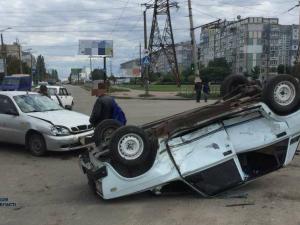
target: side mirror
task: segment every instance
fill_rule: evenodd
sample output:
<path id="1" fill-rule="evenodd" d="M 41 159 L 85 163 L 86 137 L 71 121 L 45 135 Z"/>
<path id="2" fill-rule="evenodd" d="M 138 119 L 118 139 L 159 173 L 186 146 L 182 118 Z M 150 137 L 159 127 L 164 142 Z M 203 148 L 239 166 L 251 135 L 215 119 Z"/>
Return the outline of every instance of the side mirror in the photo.
<path id="1" fill-rule="evenodd" d="M 19 114 L 16 110 L 12 109 L 7 109 L 5 114 L 9 115 L 18 116 L 19 116 Z"/>
<path id="2" fill-rule="evenodd" d="M 72 106 L 71 105 L 67 105 L 66 104 L 65 109 L 70 110 L 72 110 Z"/>

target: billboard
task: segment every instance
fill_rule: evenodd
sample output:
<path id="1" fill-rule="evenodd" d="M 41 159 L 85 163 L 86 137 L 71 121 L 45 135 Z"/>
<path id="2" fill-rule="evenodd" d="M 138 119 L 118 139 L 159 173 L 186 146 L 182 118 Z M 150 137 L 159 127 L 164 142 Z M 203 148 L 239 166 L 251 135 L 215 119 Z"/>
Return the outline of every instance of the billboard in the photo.
<path id="1" fill-rule="evenodd" d="M 78 74 L 82 73 L 82 69 L 80 68 L 71 68 L 71 74 L 74 75 L 80 75 Z"/>
<path id="2" fill-rule="evenodd" d="M 111 40 L 79 40 L 79 55 L 99 56 L 113 57 L 113 41 Z"/>

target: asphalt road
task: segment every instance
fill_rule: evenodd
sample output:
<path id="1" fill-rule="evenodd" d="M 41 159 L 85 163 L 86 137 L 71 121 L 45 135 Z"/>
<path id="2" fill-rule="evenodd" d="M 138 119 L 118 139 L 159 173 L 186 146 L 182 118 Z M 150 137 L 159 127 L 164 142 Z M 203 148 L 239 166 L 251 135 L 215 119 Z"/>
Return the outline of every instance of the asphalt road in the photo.
<path id="1" fill-rule="evenodd" d="M 183 224 L 250 225 L 267 225 L 271 224 L 282 225 L 300 225 L 300 159 L 298 155 L 289 167 L 264 177 L 238 189 L 231 191 L 226 195 L 210 199 L 201 198 L 191 194 L 184 194 L 168 196 L 155 197 L 148 194 L 141 194 L 112 201 L 104 201 L 93 194 L 89 189 L 85 178 L 78 167 L 77 156 L 80 152 L 64 153 L 51 153 L 47 157 L 39 158 L 32 157 L 22 146 L 0 144 L 0 198 L 8 198 L 10 202 L 16 203 L 16 207 L 8 208 L 0 207 L 0 225 L 77 225 L 104 224 L 117 225 L 121 224 L 132 225 L 168 225 Z M 119 102 L 127 114 L 130 123 L 139 124 L 198 106 L 195 102 L 166 101 L 120 100 Z M 69 87 L 75 98 L 75 110 L 89 114 L 94 100 L 87 92 L 78 87 Z M 230 194 L 247 194 L 248 198 L 227 198 Z M 227 207 L 229 204 L 250 203 L 246 206 Z"/>

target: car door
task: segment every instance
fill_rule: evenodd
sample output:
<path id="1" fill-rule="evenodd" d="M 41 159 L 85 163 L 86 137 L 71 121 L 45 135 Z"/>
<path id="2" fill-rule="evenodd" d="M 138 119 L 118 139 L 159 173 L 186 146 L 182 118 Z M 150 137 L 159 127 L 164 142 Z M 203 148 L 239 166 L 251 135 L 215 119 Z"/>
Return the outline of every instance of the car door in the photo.
<path id="1" fill-rule="evenodd" d="M 62 104 L 62 107 L 65 107 L 67 105 L 66 102 L 67 101 L 66 96 L 64 92 L 63 88 L 59 88 L 59 97 Z"/>
<path id="2" fill-rule="evenodd" d="M 174 158 L 174 160 L 182 176 L 190 184 L 196 189 L 202 193 L 208 195 L 214 195 L 223 190 L 243 182 L 243 174 L 232 144 L 222 124 L 214 124 L 191 133 L 187 134 L 169 142 L 170 150 Z"/>
<path id="3" fill-rule="evenodd" d="M 72 106 L 73 98 L 71 95 L 70 96 L 66 88 L 62 88 L 62 91 L 65 97 L 65 105 Z"/>
<path id="4" fill-rule="evenodd" d="M 28 129 L 29 124 L 24 117 L 24 115 L 19 114 L 19 113 L 16 107 L 10 98 L 6 96 L 2 95 L 0 95 L 0 141 L 3 142 L 13 143 L 20 144 L 25 144 L 25 136 L 26 132 Z"/>

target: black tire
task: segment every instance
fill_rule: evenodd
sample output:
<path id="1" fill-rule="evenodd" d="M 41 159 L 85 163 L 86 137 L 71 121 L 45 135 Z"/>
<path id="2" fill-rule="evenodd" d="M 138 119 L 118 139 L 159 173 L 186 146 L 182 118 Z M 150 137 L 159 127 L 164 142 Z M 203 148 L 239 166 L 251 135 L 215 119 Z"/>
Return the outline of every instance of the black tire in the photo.
<path id="1" fill-rule="evenodd" d="M 47 150 L 45 141 L 42 135 L 37 133 L 32 133 L 28 138 L 28 143 L 27 141 L 29 151 L 30 151 L 32 155 L 39 157 L 44 156 L 46 154 Z"/>
<path id="2" fill-rule="evenodd" d="M 110 147 L 112 159 L 115 163 L 121 163 L 122 165 L 131 167 L 138 166 L 143 166 L 151 157 L 152 144 L 148 136 L 144 130 L 138 127 L 134 126 L 124 126 L 117 130 L 114 134 L 111 140 Z"/>
<path id="3" fill-rule="evenodd" d="M 262 96 L 263 100 L 276 114 L 281 115 L 286 115 L 294 112 L 299 108 L 300 96 L 300 90 L 298 81 L 294 77 L 290 75 L 278 75 L 270 80 L 267 84 L 263 91 L 263 95 Z"/>
<path id="4" fill-rule="evenodd" d="M 231 75 L 227 77 L 226 77 L 223 82 L 221 86 L 220 91 L 221 97 L 224 97 L 228 95 L 234 91 L 238 86 L 247 84 L 248 82 L 247 78 L 245 76 L 239 75 Z"/>
<path id="5" fill-rule="evenodd" d="M 122 126 L 122 125 L 119 121 L 111 119 L 107 120 L 105 120 L 100 123 L 96 128 L 94 134 L 95 143 L 97 147 L 101 145 L 102 144 L 108 144 L 110 140 L 111 137 L 116 130 Z"/>

